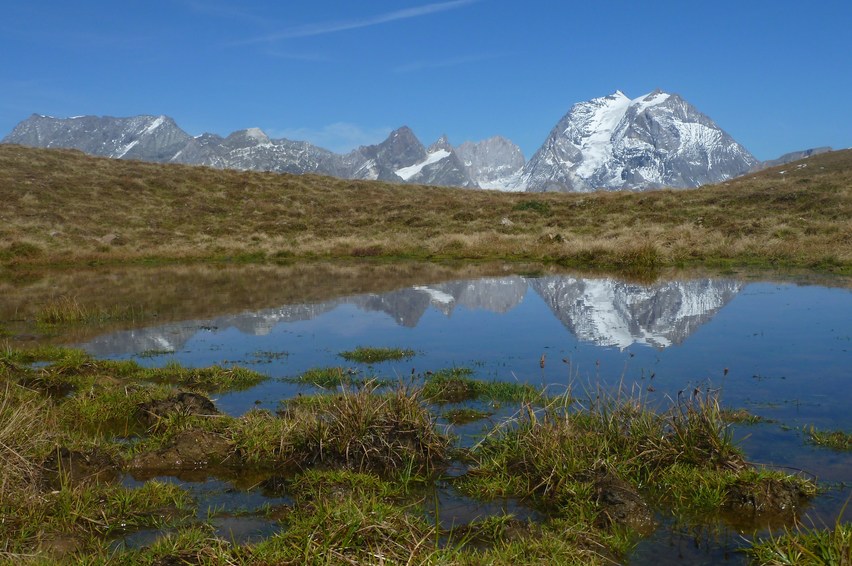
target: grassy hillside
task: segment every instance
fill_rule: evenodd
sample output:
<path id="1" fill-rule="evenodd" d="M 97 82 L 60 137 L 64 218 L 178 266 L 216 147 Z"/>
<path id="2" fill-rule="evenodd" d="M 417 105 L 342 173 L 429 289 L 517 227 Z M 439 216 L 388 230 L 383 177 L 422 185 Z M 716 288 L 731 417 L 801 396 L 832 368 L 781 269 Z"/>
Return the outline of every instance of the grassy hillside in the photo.
<path id="1" fill-rule="evenodd" d="M 6 266 L 152 260 L 234 259 L 248 261 L 274 261 L 295 258 L 381 257 L 433 259 L 524 259 L 587 267 L 627 269 L 699 263 L 776 264 L 852 273 L 852 150 L 829 153 L 698 190 L 637 193 L 550 194 L 514 194 L 345 180 L 319 176 L 225 171 L 208 168 L 92 158 L 76 151 L 35 149 L 0 144 L 0 262 Z"/>

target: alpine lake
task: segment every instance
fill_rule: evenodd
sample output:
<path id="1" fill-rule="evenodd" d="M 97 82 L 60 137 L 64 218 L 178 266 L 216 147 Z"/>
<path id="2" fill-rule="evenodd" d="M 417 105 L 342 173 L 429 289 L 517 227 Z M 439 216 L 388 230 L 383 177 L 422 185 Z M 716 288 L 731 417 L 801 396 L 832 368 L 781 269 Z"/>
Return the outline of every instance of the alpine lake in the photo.
<path id="1" fill-rule="evenodd" d="M 555 398 L 575 398 L 580 405 L 606 392 L 641 400 L 646 406 L 665 408 L 706 396 L 748 417 L 724 424 L 748 464 L 815 480 L 818 491 L 784 515 L 736 512 L 684 515 L 652 498 L 653 525 L 620 560 L 630 564 L 747 564 L 750 540 L 800 525 L 824 527 L 849 518 L 846 504 L 852 495 L 852 451 L 835 449 L 815 443 L 812 431 L 852 431 L 852 280 L 825 275 L 744 270 L 667 272 L 647 281 L 602 274 L 564 272 L 552 267 L 513 264 L 443 265 L 368 263 L 276 265 L 195 265 L 109 268 L 29 274 L 18 273 L 0 280 L 0 329 L 8 349 L 52 345 L 81 349 L 97 360 L 131 360 L 148 369 L 177 364 L 189 368 L 241 366 L 266 377 L 254 386 L 208 394 L 218 412 L 235 417 L 254 411 L 281 412 L 291 400 L 324 393 L 346 395 L 361 387 L 410 387 L 443 372 L 457 372 L 480 382 L 528 385 Z M 286 487 L 272 490 L 267 476 L 201 469 L 121 472 L 115 482 L 137 488 L 152 480 L 177 484 L 193 497 L 198 522 L 208 523 L 218 536 L 240 545 L 259 541 L 288 529 L 287 521 L 267 511 L 294 505 Z M 416 509 L 439 533 L 503 516 L 527 524 L 547 521 L 550 510 L 535 498 L 471 495 L 456 486 L 473 464 L 451 456 L 420 495 Z M 428 402 L 437 430 L 450 436 L 453 450 L 471 451 L 496 434 L 540 413 L 528 403 L 476 395 Z M 116 551 L 149 545 L 169 530 L 146 528 L 122 533 L 104 542 Z M 404 354 L 391 361 L 360 361 L 340 355 L 360 348 L 397 348 Z M 95 314 L 72 323 L 51 319 L 44 313 L 62 303 Z M 318 368 L 335 368 L 345 383 L 324 384 L 299 378 Z"/>

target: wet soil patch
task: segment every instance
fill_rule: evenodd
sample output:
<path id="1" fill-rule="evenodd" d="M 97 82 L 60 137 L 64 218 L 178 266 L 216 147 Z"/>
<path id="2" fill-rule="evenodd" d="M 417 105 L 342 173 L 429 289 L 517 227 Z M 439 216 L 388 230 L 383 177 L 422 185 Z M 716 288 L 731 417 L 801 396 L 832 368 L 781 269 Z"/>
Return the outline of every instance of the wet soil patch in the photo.
<path id="1" fill-rule="evenodd" d="M 601 473 L 594 481 L 594 488 L 595 500 L 600 512 L 596 521 L 599 527 L 604 528 L 616 525 L 633 530 L 642 535 L 648 535 L 653 532 L 656 526 L 651 509 L 638 492 L 630 484 L 613 473 Z"/>
<path id="2" fill-rule="evenodd" d="M 94 483 L 115 481 L 119 477 L 120 465 L 111 455 L 102 450 L 94 449 L 86 452 L 60 447 L 52 453 L 42 464 L 45 483 L 50 489 L 60 489 L 62 482 L 66 481 L 75 486 Z"/>
<path id="3" fill-rule="evenodd" d="M 229 440 L 221 435 L 203 430 L 191 429 L 177 433 L 166 447 L 156 451 L 140 454 L 133 459 L 129 466 L 131 470 L 142 475 L 159 472 L 205 470 L 211 467 L 222 466 L 228 464 L 238 464 L 239 460 L 234 453 L 234 446 Z"/>
<path id="4" fill-rule="evenodd" d="M 757 482 L 740 480 L 735 483 L 729 488 L 726 503 L 726 508 L 740 515 L 755 518 L 767 515 L 792 514 L 806 501 L 808 494 L 801 490 L 801 486 L 795 482 L 776 478 L 768 478 Z"/>
<path id="5" fill-rule="evenodd" d="M 136 416 L 137 420 L 147 428 L 153 427 L 162 419 L 170 415 L 177 414 L 187 416 L 209 416 L 221 414 L 210 399 L 201 394 L 189 392 L 182 392 L 174 396 L 160 400 L 154 400 L 141 404 L 137 407 Z"/>

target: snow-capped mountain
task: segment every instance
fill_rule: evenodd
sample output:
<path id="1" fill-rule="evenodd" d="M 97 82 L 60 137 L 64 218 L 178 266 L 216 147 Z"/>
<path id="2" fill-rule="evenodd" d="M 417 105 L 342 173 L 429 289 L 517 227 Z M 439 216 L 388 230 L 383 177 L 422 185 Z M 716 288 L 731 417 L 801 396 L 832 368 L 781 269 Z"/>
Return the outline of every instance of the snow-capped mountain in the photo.
<path id="1" fill-rule="evenodd" d="M 713 122 L 677 95 L 658 91 L 633 99 L 618 91 L 611 95 L 575 104 L 553 129 L 545 142 L 528 163 L 517 184 L 531 192 L 551 191 L 576 191 L 633 189 L 638 190 L 663 187 L 695 187 L 708 183 L 720 182 L 747 172 L 758 162 L 754 157 Z"/>
<path id="2" fill-rule="evenodd" d="M 675 94 L 657 91 L 632 100 L 620 91 L 611 95 L 575 104 L 559 122 L 530 161 L 525 163 L 520 149 L 510 141 L 499 137 L 453 147 L 444 136 L 426 149 L 408 127 L 400 127 L 379 144 L 360 147 L 346 154 L 337 154 L 306 142 L 270 138 L 258 128 L 243 129 L 224 138 L 214 134 L 191 137 L 166 116 L 143 116 L 120 118 L 86 116 L 64 119 L 34 115 L 18 124 L 2 142 L 33 146 L 74 148 L 99 156 L 204 165 L 245 170 L 325 174 L 345 178 L 476 188 L 539 192 L 543 191 L 640 190 L 662 187 L 686 188 L 723 181 L 756 168 L 758 161 L 711 120 Z"/>

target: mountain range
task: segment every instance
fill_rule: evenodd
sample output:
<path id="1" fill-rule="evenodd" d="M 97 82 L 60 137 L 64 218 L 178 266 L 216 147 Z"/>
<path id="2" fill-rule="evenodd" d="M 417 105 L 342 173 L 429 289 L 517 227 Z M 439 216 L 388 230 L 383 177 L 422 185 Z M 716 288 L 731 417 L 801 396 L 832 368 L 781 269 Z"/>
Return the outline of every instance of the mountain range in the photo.
<path id="1" fill-rule="evenodd" d="M 752 155 L 713 122 L 678 95 L 657 91 L 632 100 L 621 92 L 575 104 L 555 126 L 539 150 L 527 163 L 519 146 L 500 136 L 453 146 L 444 135 L 426 148 L 407 126 L 400 127 L 379 144 L 360 147 L 346 154 L 337 154 L 304 141 L 273 139 L 257 127 L 236 131 L 226 137 L 208 133 L 192 137 L 167 116 L 138 116 L 127 118 L 80 116 L 64 119 L 35 114 L 20 123 L 0 142 L 47 148 L 71 148 L 104 157 L 199 165 L 242 170 L 324 174 L 342 178 L 517 191 L 549 191 L 582 192 L 594 190 L 644 190 L 663 187 L 686 188 L 721 182 L 763 166 Z M 808 153 L 798 152 L 785 157 Z"/>

